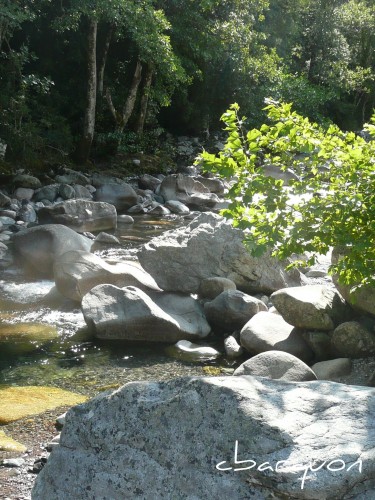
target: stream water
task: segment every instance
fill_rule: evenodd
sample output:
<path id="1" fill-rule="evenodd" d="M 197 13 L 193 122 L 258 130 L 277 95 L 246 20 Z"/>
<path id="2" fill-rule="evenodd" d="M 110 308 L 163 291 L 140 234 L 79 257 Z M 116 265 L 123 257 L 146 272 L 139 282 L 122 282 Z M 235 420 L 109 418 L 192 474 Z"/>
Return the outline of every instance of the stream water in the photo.
<path id="1" fill-rule="evenodd" d="M 117 387 L 127 382 L 135 380 L 157 379 L 162 380 L 178 376 L 191 375 L 200 375 L 217 372 L 220 364 L 224 370 L 229 367 L 224 359 L 218 361 L 202 360 L 194 363 L 175 358 L 168 354 L 168 348 L 161 344 L 137 344 L 118 341 L 104 342 L 89 335 L 82 313 L 78 305 L 68 300 L 57 299 L 53 294 L 49 293 L 54 287 L 54 282 L 49 280 L 41 280 L 27 274 L 20 268 L 12 267 L 0 273 L 0 384 L 13 385 L 51 385 L 94 396 L 99 391 Z M 95 253 L 109 260 L 129 257 L 129 251 L 155 236 L 167 230 L 186 224 L 189 220 L 177 216 L 158 219 L 147 216 L 137 216 L 134 225 L 119 225 L 114 233 L 121 242 L 120 246 L 101 245 L 96 248 Z M 204 343 L 217 347 L 217 341 L 210 337 Z"/>

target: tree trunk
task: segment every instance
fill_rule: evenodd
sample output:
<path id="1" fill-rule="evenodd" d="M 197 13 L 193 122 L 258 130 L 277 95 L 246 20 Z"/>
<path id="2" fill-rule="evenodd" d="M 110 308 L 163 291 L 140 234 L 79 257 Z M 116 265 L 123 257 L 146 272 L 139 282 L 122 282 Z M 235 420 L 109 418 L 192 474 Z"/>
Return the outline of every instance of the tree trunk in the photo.
<path id="1" fill-rule="evenodd" d="M 153 70 L 152 66 L 148 65 L 147 68 L 142 87 L 142 94 L 140 104 L 140 110 L 137 122 L 136 129 L 136 133 L 142 136 L 146 117 L 149 98 L 153 75 L 154 70 Z"/>
<path id="2" fill-rule="evenodd" d="M 122 132 L 126 125 L 133 111 L 135 104 L 139 85 L 141 80 L 142 72 L 142 65 L 138 59 L 137 63 L 133 78 L 128 97 L 123 108 L 122 115 L 121 123 L 118 127 L 118 131 Z"/>
<path id="3" fill-rule="evenodd" d="M 98 67 L 98 87 L 97 91 L 99 96 L 102 96 L 104 91 L 104 76 L 108 53 L 112 37 L 115 29 L 115 25 L 111 24 L 106 34 L 104 44 L 100 61 Z"/>
<path id="4" fill-rule="evenodd" d="M 88 70 L 87 93 L 87 101 L 85 113 L 83 134 L 77 151 L 77 159 L 81 162 L 87 162 L 89 158 L 92 143 L 94 135 L 95 127 L 96 98 L 97 90 L 97 71 L 96 52 L 97 30 L 97 21 L 93 19 L 89 19 L 88 46 Z"/>

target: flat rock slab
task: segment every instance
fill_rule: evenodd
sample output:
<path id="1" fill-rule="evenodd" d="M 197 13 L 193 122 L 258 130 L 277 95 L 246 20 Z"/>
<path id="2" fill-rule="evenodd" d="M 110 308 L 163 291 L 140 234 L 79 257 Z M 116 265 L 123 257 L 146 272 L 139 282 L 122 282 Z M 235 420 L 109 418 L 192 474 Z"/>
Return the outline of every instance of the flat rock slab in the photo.
<path id="1" fill-rule="evenodd" d="M 253 354 L 258 354 L 262 352 L 273 350 L 277 350 L 289 353 L 306 362 L 310 361 L 313 357 L 313 353 L 297 329 L 288 323 L 279 315 L 268 312 L 259 312 L 249 320 L 241 330 L 240 337 L 241 345 L 248 351 Z"/>
<path id="2" fill-rule="evenodd" d="M 267 254 L 259 258 L 252 257 L 243 244 L 244 235 L 241 231 L 234 228 L 229 221 L 218 215 L 211 213 L 202 213 L 197 217 L 186 227 L 175 229 L 155 238 L 140 248 L 138 255 L 142 267 L 153 276 L 160 288 L 167 291 L 176 291 L 186 293 L 197 293 L 201 283 L 205 278 L 224 277 L 233 281 L 239 289 L 247 293 L 263 291 L 268 292 L 289 286 L 295 286 L 303 284 L 306 279 L 296 270 L 287 273 L 284 269 L 285 264 Z"/>
<path id="3" fill-rule="evenodd" d="M 139 341 L 162 342 L 176 342 L 180 340 L 194 340 L 205 337 L 210 333 L 211 329 L 198 302 L 189 296 L 151 291 L 147 294 L 135 287 L 131 286 L 121 288 L 111 285 L 99 285 L 86 294 L 82 301 L 82 311 L 87 324 L 98 338 Z"/>
<path id="4" fill-rule="evenodd" d="M 322 500 L 372 499 L 375 495 L 375 393 L 373 389 L 320 381 L 298 383 L 277 381 L 247 376 L 233 377 L 181 378 L 166 382 L 136 382 L 128 384 L 111 394 L 103 394 L 83 405 L 75 407 L 68 412 L 59 445 L 53 449 L 46 465 L 38 476 L 32 494 L 32 500 L 83 500 L 134 499 L 139 500 L 172 499 L 205 500 L 290 498 Z"/>

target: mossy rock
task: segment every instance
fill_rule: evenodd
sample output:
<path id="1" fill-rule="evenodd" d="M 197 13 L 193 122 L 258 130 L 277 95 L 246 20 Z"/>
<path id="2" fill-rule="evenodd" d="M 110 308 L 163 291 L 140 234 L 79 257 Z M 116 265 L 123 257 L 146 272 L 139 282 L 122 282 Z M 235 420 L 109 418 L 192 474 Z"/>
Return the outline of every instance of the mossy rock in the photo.
<path id="1" fill-rule="evenodd" d="M 11 452 L 24 453 L 27 449 L 27 447 L 10 437 L 6 435 L 4 431 L 0 429 L 0 451 Z"/>
<path id="2" fill-rule="evenodd" d="M 0 323 L 0 347 L 3 353 L 5 352 L 9 354 L 22 354 L 31 352 L 38 348 L 43 344 L 58 337 L 58 333 L 56 327 L 38 323 L 16 323 L 14 324 Z"/>
<path id="3" fill-rule="evenodd" d="M 15 387 L 9 386 L 0 386 L 0 398 L 1 402 L 0 409 L 0 425 L 4 425 L 16 420 L 32 415 L 35 415 L 62 406 L 73 406 L 81 403 L 87 400 L 85 396 L 54 387 L 34 386 Z"/>

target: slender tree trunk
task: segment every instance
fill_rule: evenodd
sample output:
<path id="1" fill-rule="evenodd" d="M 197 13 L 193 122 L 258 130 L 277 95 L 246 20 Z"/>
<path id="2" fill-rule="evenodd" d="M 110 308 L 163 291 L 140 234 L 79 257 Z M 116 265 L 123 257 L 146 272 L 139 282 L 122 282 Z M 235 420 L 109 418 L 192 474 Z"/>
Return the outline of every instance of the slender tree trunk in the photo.
<path id="1" fill-rule="evenodd" d="M 109 88 L 106 89 L 105 96 L 109 109 L 113 117 L 116 124 L 116 131 L 121 132 L 124 130 L 134 109 L 135 104 L 138 90 L 141 79 L 142 73 L 142 65 L 138 59 L 129 93 L 121 113 L 117 111 L 113 103 L 111 94 Z"/>
<path id="2" fill-rule="evenodd" d="M 97 69 L 96 52 L 97 30 L 97 21 L 93 19 L 89 19 L 88 46 L 88 70 L 87 93 L 87 101 L 85 113 L 83 134 L 77 151 L 77 159 L 81 162 L 87 162 L 89 158 L 92 143 L 94 135 L 95 127 L 96 98 L 97 90 Z"/>
<path id="3" fill-rule="evenodd" d="M 98 86 L 97 90 L 99 96 L 102 96 L 104 91 L 104 80 L 105 68 L 107 60 L 108 53 L 112 37 L 115 29 L 115 25 L 111 24 L 106 34 L 104 44 L 100 61 L 98 65 Z"/>
<path id="4" fill-rule="evenodd" d="M 154 71 L 152 66 L 148 65 L 144 78 L 142 89 L 142 94 L 140 104 L 140 110 L 137 122 L 136 129 L 136 133 L 142 136 L 146 117 L 151 85 Z"/>
<path id="5" fill-rule="evenodd" d="M 128 122 L 131 115 L 134 109 L 135 104 L 138 90 L 142 75 L 142 65 L 138 59 L 137 63 L 133 78 L 128 97 L 123 108 L 122 115 L 122 122 L 118 129 L 119 131 L 123 131 Z"/>

